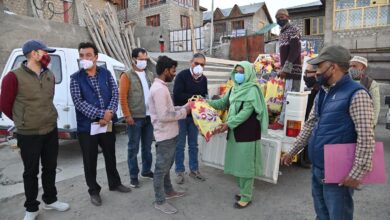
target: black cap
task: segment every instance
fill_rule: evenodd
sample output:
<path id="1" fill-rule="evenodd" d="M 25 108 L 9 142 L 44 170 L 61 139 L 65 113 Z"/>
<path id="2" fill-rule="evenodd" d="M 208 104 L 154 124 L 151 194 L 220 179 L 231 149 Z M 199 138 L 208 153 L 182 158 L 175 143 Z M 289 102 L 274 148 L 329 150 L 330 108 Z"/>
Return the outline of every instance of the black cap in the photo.
<path id="1" fill-rule="evenodd" d="M 38 40 L 30 40 L 26 42 L 25 42 L 22 48 L 24 56 L 30 53 L 31 51 L 38 50 L 43 50 L 49 53 L 52 53 L 56 51 L 56 49 L 51 48 L 47 47 L 44 43 Z"/>
<path id="2" fill-rule="evenodd" d="M 313 65 L 317 65 L 323 62 L 328 61 L 338 63 L 348 63 L 351 59 L 351 55 L 348 49 L 338 45 L 331 45 L 333 46 L 328 46 L 323 48 L 318 56 L 314 58 L 307 61 L 307 63 Z"/>

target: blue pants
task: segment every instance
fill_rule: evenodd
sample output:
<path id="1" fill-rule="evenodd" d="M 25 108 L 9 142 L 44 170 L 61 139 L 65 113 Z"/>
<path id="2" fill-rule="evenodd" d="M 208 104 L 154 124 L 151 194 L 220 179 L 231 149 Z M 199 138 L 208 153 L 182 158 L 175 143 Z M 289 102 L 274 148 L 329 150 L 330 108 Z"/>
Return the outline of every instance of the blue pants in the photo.
<path id="1" fill-rule="evenodd" d="M 141 140 L 141 147 L 142 169 L 141 175 L 147 174 L 151 172 L 152 158 L 151 147 L 153 139 L 153 127 L 151 123 L 151 120 L 149 116 L 145 118 L 134 118 L 135 124 L 128 127 L 128 136 L 129 140 L 128 145 L 128 163 L 130 178 L 137 178 L 139 172 L 137 156 L 138 155 L 140 142 Z"/>
<path id="2" fill-rule="evenodd" d="M 175 157 L 176 170 L 175 168 L 176 173 L 183 172 L 185 171 L 184 160 L 184 151 L 186 143 L 186 137 L 188 137 L 188 141 L 189 149 L 188 148 L 189 156 L 189 167 L 191 171 L 198 171 L 198 129 L 195 125 L 193 121 L 192 116 L 187 116 L 187 118 L 179 120 L 179 132 L 178 139 L 176 147 L 176 159 Z"/>
<path id="3" fill-rule="evenodd" d="M 353 213 L 354 209 L 353 198 L 352 198 L 354 190 L 350 188 L 341 186 L 341 187 L 336 184 L 326 184 L 323 182 L 324 176 L 324 171 L 313 166 L 312 173 L 312 193 L 316 215 L 316 220 L 353 220 Z"/>

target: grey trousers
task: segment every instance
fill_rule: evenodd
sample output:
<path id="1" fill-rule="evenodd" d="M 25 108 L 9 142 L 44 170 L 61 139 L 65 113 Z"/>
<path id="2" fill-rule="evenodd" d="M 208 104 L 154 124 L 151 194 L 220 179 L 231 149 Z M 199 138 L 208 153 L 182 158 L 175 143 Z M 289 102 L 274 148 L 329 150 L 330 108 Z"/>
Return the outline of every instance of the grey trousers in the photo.
<path id="1" fill-rule="evenodd" d="M 155 198 L 155 202 L 158 204 L 163 204 L 165 201 L 165 195 L 172 192 L 173 190 L 170 177 L 170 170 L 174 162 L 175 158 L 176 145 L 177 141 L 177 137 L 171 139 L 162 141 L 156 143 L 156 158 L 154 176 L 153 180 L 154 184 Z"/>

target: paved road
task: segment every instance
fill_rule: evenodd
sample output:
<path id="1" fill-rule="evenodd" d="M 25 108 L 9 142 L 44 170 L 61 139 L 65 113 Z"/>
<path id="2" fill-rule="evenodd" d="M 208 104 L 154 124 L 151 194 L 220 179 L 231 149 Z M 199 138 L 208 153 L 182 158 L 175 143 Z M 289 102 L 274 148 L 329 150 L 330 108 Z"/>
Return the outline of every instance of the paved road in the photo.
<path id="1" fill-rule="evenodd" d="M 82 169 L 81 155 L 77 142 L 62 142 L 59 157 L 59 169 L 57 186 L 60 199 L 69 202 L 72 207 L 68 212 L 62 213 L 51 211 L 41 211 L 39 219 L 65 219 L 83 220 L 90 219 L 178 219 L 236 219 L 293 220 L 314 219 L 310 187 L 310 171 L 295 166 L 281 169 L 282 174 L 277 185 L 256 181 L 255 186 L 253 205 L 245 210 L 236 210 L 232 208 L 233 196 L 237 191 L 236 182 L 233 177 L 226 175 L 220 170 L 212 168 L 201 166 L 201 170 L 207 177 L 207 182 L 199 182 L 189 179 L 185 185 L 176 187 L 187 191 L 188 196 L 171 201 L 180 210 L 175 216 L 163 215 L 152 208 L 153 195 L 152 181 L 142 181 L 142 187 L 128 194 L 123 194 L 108 191 L 103 161 L 100 154 L 99 161 L 98 181 L 103 187 L 101 194 L 103 199 L 103 206 L 95 207 L 90 204 Z M 390 185 L 379 185 L 377 186 L 367 186 L 361 191 L 355 193 L 355 220 L 383 220 L 390 219 Z M 0 201 L 0 219 L 22 219 L 24 211 L 23 206 L 24 199 L 22 183 L 5 186 L 0 184 L 0 194 L 4 195 Z M 12 150 L 9 146 L 2 146 L 0 150 L 0 161 L 1 183 L 5 183 L 7 179 L 11 181 L 20 181 L 22 166 L 17 152 Z M 117 145 L 118 168 L 124 184 L 129 184 L 127 165 L 125 161 L 126 155 L 126 134 L 119 134 Z M 387 170 L 390 171 L 390 141 L 389 130 L 385 130 L 383 126 L 378 126 L 376 133 L 377 140 L 385 141 L 385 153 Z"/>

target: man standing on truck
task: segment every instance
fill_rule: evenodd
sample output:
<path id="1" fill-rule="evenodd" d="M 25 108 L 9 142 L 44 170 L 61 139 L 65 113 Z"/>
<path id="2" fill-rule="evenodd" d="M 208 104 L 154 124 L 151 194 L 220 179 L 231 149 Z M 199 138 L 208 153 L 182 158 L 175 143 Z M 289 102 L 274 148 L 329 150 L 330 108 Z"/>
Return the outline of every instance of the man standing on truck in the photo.
<path id="1" fill-rule="evenodd" d="M 280 60 L 282 68 L 278 75 L 280 78 L 285 79 L 285 86 L 283 104 L 281 113 L 278 120 L 269 126 L 269 128 L 274 130 L 283 129 L 284 125 L 285 112 L 286 108 L 286 102 L 287 92 L 292 91 L 298 92 L 300 88 L 302 70 L 301 63 L 301 43 L 300 41 L 301 37 L 299 28 L 289 22 L 289 12 L 285 9 L 279 9 L 276 14 L 277 23 L 281 28 L 279 38 L 279 42 Z"/>
<path id="2" fill-rule="evenodd" d="M 54 53 L 56 49 L 48 48 L 43 42 L 36 40 L 29 40 L 24 44 L 22 49 L 24 56 L 28 59 L 17 68 L 9 72 L 3 79 L 1 87 L 0 101 L 1 111 L 9 118 L 14 121 L 17 131 L 17 141 L 24 167 L 23 178 L 26 200 L 24 204 L 26 208 L 26 212 L 24 220 L 34 220 L 38 215 L 40 201 L 37 201 L 38 191 L 38 180 L 37 176 L 39 172 L 40 160 L 42 165 L 42 180 L 44 209 L 54 209 L 58 211 L 65 211 L 69 209 L 69 204 L 57 201 L 57 192 L 55 184 L 58 150 L 59 144 L 58 140 L 57 121 L 58 115 L 55 107 L 53 103 L 55 84 L 55 77 L 51 70 L 47 68 L 51 59 L 49 53 Z"/>
<path id="3" fill-rule="evenodd" d="M 349 72 L 352 78 L 352 79 L 360 81 L 360 84 L 364 86 L 369 92 L 373 100 L 374 106 L 374 127 L 377 125 L 379 113 L 380 113 L 380 89 L 378 83 L 369 76 L 368 76 L 366 71 L 368 66 L 368 62 L 366 58 L 359 56 L 355 56 L 350 60 L 350 65 Z"/>
<path id="4" fill-rule="evenodd" d="M 312 193 L 317 219 L 353 219 L 353 191 L 358 187 L 363 176 L 372 169 L 372 156 L 374 149 L 375 142 L 374 138 L 373 119 L 374 111 L 373 102 L 367 90 L 361 85 L 353 81 L 348 74 L 349 63 L 351 56 L 348 50 L 340 46 L 330 46 L 323 48 L 319 56 L 308 61 L 309 64 L 318 66 L 316 79 L 321 86 L 322 86 L 315 99 L 313 108 L 301 132 L 294 143 L 291 151 L 282 158 L 282 163 L 289 166 L 292 162 L 292 159 L 307 143 L 309 147 L 309 154 L 312 164 Z M 324 183 L 324 145 L 329 144 L 343 144 L 346 143 L 357 143 L 354 164 L 349 173 L 341 183 L 337 184 L 330 184 Z"/>
<path id="5" fill-rule="evenodd" d="M 117 120 L 116 112 L 118 107 L 118 90 L 116 82 L 110 71 L 102 67 L 97 66 L 98 52 L 98 48 L 92 43 L 88 42 L 79 44 L 79 55 L 80 63 L 82 68 L 71 76 L 70 90 L 72 98 L 76 111 L 78 139 L 82 151 L 85 176 L 88 187 L 88 191 L 90 195 L 91 203 L 96 206 L 100 206 L 102 202 L 100 195 L 101 188 L 96 180 L 98 145 L 102 148 L 108 181 L 109 191 L 116 191 L 124 193 L 130 192 L 131 189 L 122 185 L 120 177 L 116 167 L 115 144 L 116 139 L 115 134 L 115 130 L 113 125 Z M 97 124 L 103 127 L 107 125 L 107 132 L 96 134 L 91 134 L 91 126 Z"/>
<path id="6" fill-rule="evenodd" d="M 151 86 L 155 77 L 154 73 L 147 70 L 147 62 L 148 58 L 147 51 L 142 48 L 135 48 L 132 52 L 133 65 L 131 70 L 121 74 L 119 86 L 120 95 L 119 98 L 124 117 L 128 125 L 128 166 L 130 177 L 130 186 L 137 189 L 140 185 L 138 178 L 139 170 L 137 156 L 139 151 L 140 141 L 141 143 L 141 153 L 142 163 L 141 178 L 146 178 L 153 179 L 153 172 L 151 171 L 152 159 L 151 147 L 153 139 L 153 127 L 151 121 L 148 103 L 149 94 Z"/>
<path id="7" fill-rule="evenodd" d="M 204 68 L 206 63 L 206 59 L 204 55 L 200 53 L 195 53 L 191 61 L 191 67 L 180 72 L 175 79 L 173 93 L 175 106 L 184 106 L 192 96 L 197 95 L 204 97 L 208 94 L 207 85 L 207 78 L 203 74 Z M 176 181 L 179 185 L 184 183 L 184 174 L 185 170 L 184 161 L 184 151 L 187 138 L 188 144 L 189 165 L 190 171 L 189 176 L 200 181 L 205 181 L 205 177 L 199 173 L 198 156 L 198 129 L 194 123 L 192 116 L 190 114 L 184 119 L 179 120 L 179 132 L 176 149 L 176 157 L 175 161 L 177 174 Z"/>

